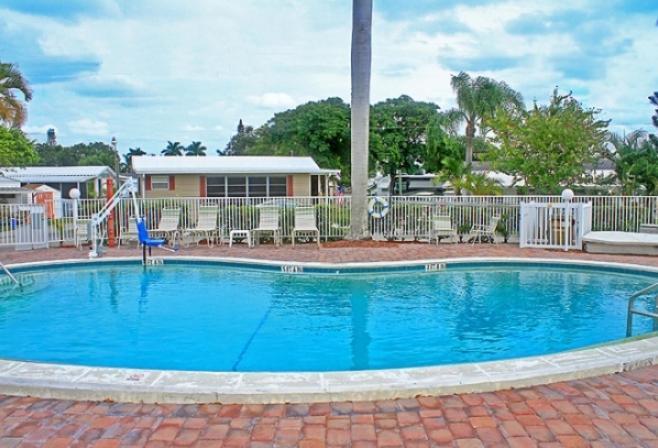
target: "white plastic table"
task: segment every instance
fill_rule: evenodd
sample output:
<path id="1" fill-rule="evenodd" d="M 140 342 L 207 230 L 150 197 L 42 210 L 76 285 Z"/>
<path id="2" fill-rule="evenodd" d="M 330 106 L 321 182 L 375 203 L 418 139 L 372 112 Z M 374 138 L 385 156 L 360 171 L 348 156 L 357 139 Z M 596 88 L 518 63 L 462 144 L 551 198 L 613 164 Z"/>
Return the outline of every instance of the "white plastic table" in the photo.
<path id="1" fill-rule="evenodd" d="M 244 230 L 239 229 L 235 230 L 231 230 L 229 234 L 229 247 L 232 247 L 234 237 L 245 237 L 247 241 L 248 245 L 248 247 L 253 247 L 253 244 L 251 236 L 251 231 L 249 230 Z"/>

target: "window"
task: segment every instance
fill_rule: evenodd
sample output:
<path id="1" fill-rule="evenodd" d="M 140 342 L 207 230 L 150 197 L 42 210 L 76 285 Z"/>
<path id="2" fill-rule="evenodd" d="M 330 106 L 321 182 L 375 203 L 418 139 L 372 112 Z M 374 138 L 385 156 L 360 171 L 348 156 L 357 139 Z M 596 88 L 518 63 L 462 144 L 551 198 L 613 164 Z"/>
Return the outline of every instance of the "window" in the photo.
<path id="1" fill-rule="evenodd" d="M 284 197 L 287 193 L 287 176 L 209 176 L 206 179 L 206 193 L 208 197 Z"/>
<path id="2" fill-rule="evenodd" d="M 246 197 L 247 190 L 246 187 L 246 176 L 236 177 L 232 176 L 227 178 L 227 197 Z"/>
<path id="3" fill-rule="evenodd" d="M 265 176 L 254 177 L 253 175 L 248 178 L 248 187 L 249 197 L 267 197 L 267 182 L 268 178 Z"/>
<path id="4" fill-rule="evenodd" d="M 168 190 L 170 189 L 169 180 L 169 176 L 151 176 L 151 189 L 154 190 Z"/>
<path id="5" fill-rule="evenodd" d="M 286 196 L 287 192 L 287 177 L 283 176 L 270 176 L 269 179 L 269 197 L 282 197 Z"/>
<path id="6" fill-rule="evenodd" d="M 207 197 L 226 197 L 226 180 L 225 176 L 213 176 L 211 177 L 207 177 L 206 181 Z"/>

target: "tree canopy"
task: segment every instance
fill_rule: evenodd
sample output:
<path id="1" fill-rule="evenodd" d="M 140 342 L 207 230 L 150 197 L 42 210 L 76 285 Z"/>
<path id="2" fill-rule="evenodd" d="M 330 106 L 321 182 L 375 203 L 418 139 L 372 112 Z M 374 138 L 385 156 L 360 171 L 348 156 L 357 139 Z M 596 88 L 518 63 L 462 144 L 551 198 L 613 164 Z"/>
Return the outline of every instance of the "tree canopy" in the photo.
<path id="1" fill-rule="evenodd" d="M 541 106 L 536 103 L 533 108 L 526 112 L 514 112 L 501 108 L 487 122 L 494 134 L 493 141 L 497 144 L 490 151 L 489 158 L 494 169 L 498 170 L 524 181 L 526 187 L 537 193 L 556 193 L 562 185 L 577 181 L 583 173 L 584 164 L 593 162 L 603 150 L 608 122 L 597 118 L 599 111 L 595 109 L 586 109 L 570 94 L 560 95 L 556 89 L 548 105 Z"/>
<path id="2" fill-rule="evenodd" d="M 439 117 L 439 107 L 434 103 L 415 101 L 410 96 L 400 96 L 399 98 L 389 99 L 376 104 L 372 108 L 370 132 L 370 139 L 372 166 L 377 168 L 382 172 L 390 176 L 392 187 L 397 173 L 415 174 L 422 170 L 424 159 L 429 153 L 427 148 L 428 136 L 428 131 L 437 134 L 441 132 Z M 438 152 L 442 142 L 438 137 L 431 142 L 435 145 L 434 150 Z"/>
<path id="3" fill-rule="evenodd" d="M 466 149 L 465 160 L 467 164 L 473 162 L 474 142 L 477 128 L 482 136 L 486 136 L 487 130 L 486 120 L 492 118 L 497 110 L 501 109 L 509 113 L 524 107 L 522 95 L 503 82 L 482 76 L 473 79 L 468 73 L 462 72 L 452 77 L 451 85 L 457 97 L 458 109 L 451 112 L 450 116 L 456 122 L 465 124 Z"/>
<path id="4" fill-rule="evenodd" d="M 624 136 L 613 134 L 610 139 L 611 150 L 610 157 L 614 162 L 618 180 L 621 184 L 624 194 L 648 194 L 653 195 L 658 194 L 658 145 L 648 138 L 646 132 L 636 131 Z"/>
<path id="5" fill-rule="evenodd" d="M 7 167 L 23 166 L 35 164 L 38 159 L 38 155 L 34 148 L 32 142 L 19 129 L 13 128 L 7 128 L 0 125 L 0 166 Z"/>
<path id="6" fill-rule="evenodd" d="M 199 141 L 193 141 L 185 150 L 185 155 L 190 156 L 206 156 L 206 154 L 207 148 Z"/>
<path id="7" fill-rule="evenodd" d="M 295 108 L 276 114 L 262 126 L 254 131 L 247 125 L 232 137 L 226 150 L 227 154 L 244 155 L 257 155 L 312 156 L 321 167 L 341 169 L 344 176 L 348 176 L 350 163 L 349 106 L 339 98 L 330 98 L 325 100 L 306 103 Z"/>
<path id="8" fill-rule="evenodd" d="M 0 123 L 4 123 L 12 127 L 20 128 L 24 123 L 27 117 L 27 112 L 24 102 L 30 101 L 32 97 L 32 92 L 26 80 L 15 65 L 7 63 L 0 62 Z M 19 96 L 22 95 L 22 101 Z"/>
<path id="9" fill-rule="evenodd" d="M 185 151 L 185 147 L 181 143 L 177 141 L 176 142 L 168 141 L 166 148 L 161 151 L 161 154 L 165 156 L 182 156 L 184 151 Z"/>
<path id="10" fill-rule="evenodd" d="M 39 165 L 46 166 L 80 166 L 101 165 L 115 167 L 118 161 L 118 156 L 115 150 L 108 144 L 101 142 L 94 142 L 92 143 L 79 143 L 72 146 L 41 144 L 36 145 L 36 149 L 39 156 Z"/>

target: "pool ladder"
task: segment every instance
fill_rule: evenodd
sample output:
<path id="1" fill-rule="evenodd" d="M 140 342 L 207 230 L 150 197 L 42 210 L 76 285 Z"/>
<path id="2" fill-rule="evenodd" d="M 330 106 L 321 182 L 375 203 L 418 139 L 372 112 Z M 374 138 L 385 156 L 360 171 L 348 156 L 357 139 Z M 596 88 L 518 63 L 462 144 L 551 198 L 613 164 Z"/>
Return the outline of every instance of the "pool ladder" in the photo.
<path id="1" fill-rule="evenodd" d="M 20 283 L 18 280 L 8 269 L 1 261 L 0 263 L 0 267 L 6 274 L 16 285 L 20 285 Z"/>
<path id="2" fill-rule="evenodd" d="M 654 331 L 658 329 L 658 313 L 634 308 L 634 305 L 637 298 L 641 297 L 654 292 L 658 292 L 658 282 L 631 295 L 628 302 L 627 321 L 627 327 L 626 336 L 628 337 L 632 336 L 633 317 L 635 314 L 652 318 L 654 323 Z M 658 309 L 658 293 L 654 299 Z"/>

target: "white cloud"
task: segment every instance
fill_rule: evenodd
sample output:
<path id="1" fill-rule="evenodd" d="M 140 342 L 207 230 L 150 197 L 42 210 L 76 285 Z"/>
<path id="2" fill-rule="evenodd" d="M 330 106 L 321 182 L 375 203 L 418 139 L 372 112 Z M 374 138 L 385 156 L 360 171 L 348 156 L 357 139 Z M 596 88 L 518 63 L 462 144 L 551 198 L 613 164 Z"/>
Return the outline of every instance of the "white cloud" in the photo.
<path id="1" fill-rule="evenodd" d="M 289 95 L 285 93 L 278 93 L 273 92 L 269 93 L 265 93 L 261 95 L 251 95 L 246 98 L 252 104 L 261 107 L 272 109 L 277 109 L 290 108 L 296 104 L 295 100 Z"/>
<path id="2" fill-rule="evenodd" d="M 78 134 L 86 136 L 105 136 L 109 135 L 109 124 L 103 121 L 86 118 L 82 118 L 77 120 L 68 122 L 68 127 L 74 134 Z"/>
<path id="3" fill-rule="evenodd" d="M 162 149 L 168 140 L 185 140 L 185 132 L 202 132 L 207 147 L 224 147 L 241 118 L 246 125 L 260 126 L 276 112 L 307 101 L 338 95 L 349 102 L 351 2 L 336 0 L 315 1 L 301 0 L 245 0 L 241 2 L 194 0 L 191 7 L 180 2 L 159 0 L 135 0 L 121 3 L 121 12 L 59 20 L 10 12 L 0 15 L 0 25 L 25 30 L 38 39 L 42 54 L 63 60 L 88 59 L 101 63 L 97 72 L 66 83 L 36 85 L 34 99 L 29 105 L 29 125 L 38 129 L 42 123 L 56 123 L 71 133 L 60 140 L 71 144 L 90 135 L 109 135 L 109 130 L 128 146 L 140 146 L 148 152 Z M 445 58 L 517 58 L 519 66 L 472 71 L 506 81 L 529 99 L 545 100 L 556 83 L 566 90 L 583 86 L 566 83 L 565 76 L 550 63 L 552 57 L 568 56 L 578 49 L 571 32 L 527 35 L 509 33 L 505 26 L 528 15 L 542 15 L 562 11 L 584 10 L 588 14 L 598 9 L 595 0 L 572 0 L 568 3 L 542 0 L 501 0 L 478 6 L 465 4 L 449 8 L 436 6 L 435 11 L 421 16 L 381 14 L 374 2 L 372 102 L 407 94 L 419 100 L 436 101 L 444 110 L 455 104 L 449 78 L 459 65 L 447 66 Z M 611 31 L 617 36 L 627 35 L 637 43 L 624 55 L 608 58 L 604 79 L 586 82 L 588 105 L 604 107 L 615 121 L 634 122 L 640 104 L 658 83 L 658 77 L 650 64 L 657 28 L 645 29 L 616 18 L 621 25 Z M 84 122 L 80 116 L 95 117 Z"/>
<path id="4" fill-rule="evenodd" d="M 183 131 L 188 132 L 199 132 L 204 131 L 207 129 L 203 126 L 197 125 L 192 125 L 188 124 L 183 127 Z"/>

